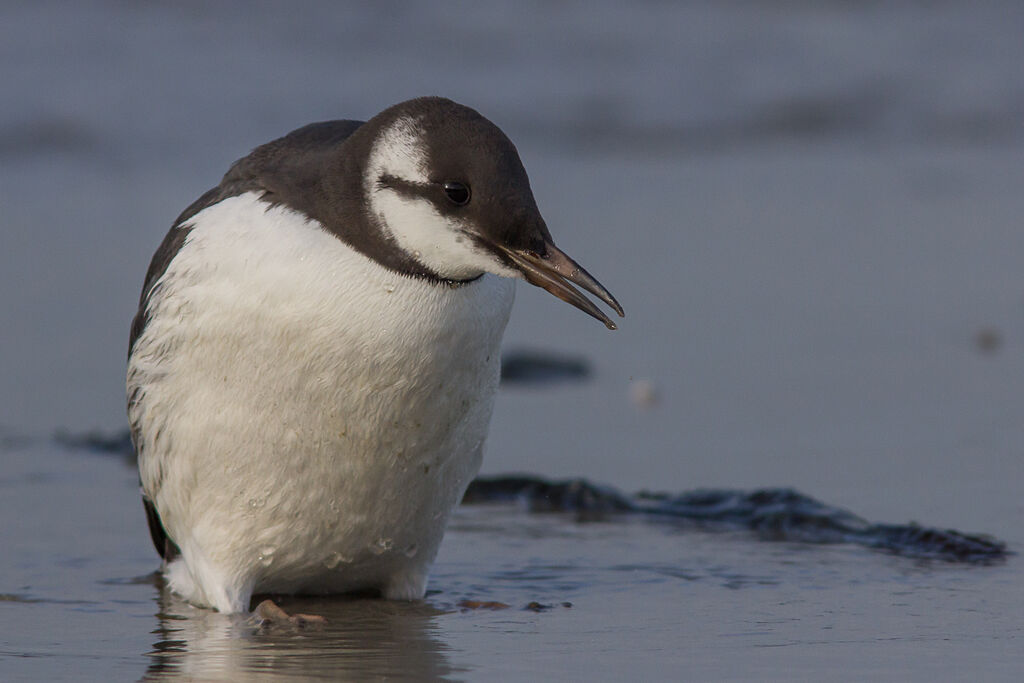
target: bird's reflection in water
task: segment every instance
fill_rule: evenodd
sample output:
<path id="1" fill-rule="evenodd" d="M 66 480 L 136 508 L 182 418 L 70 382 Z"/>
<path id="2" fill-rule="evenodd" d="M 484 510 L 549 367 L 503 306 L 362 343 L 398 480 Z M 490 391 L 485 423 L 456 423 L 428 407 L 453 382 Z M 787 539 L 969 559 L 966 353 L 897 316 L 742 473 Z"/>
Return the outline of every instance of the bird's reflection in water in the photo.
<path id="1" fill-rule="evenodd" d="M 436 638 L 436 617 L 444 612 L 423 602 L 400 602 L 354 597 L 310 598 L 275 598 L 290 613 L 303 612 L 326 616 L 327 625 L 298 628 L 287 626 L 261 626 L 245 615 L 227 615 L 194 607 L 167 590 L 161 578 L 154 574 L 158 603 L 156 637 L 143 680 L 171 679 L 225 681 L 327 677 L 338 680 L 384 677 L 436 679 L 456 672 L 446 658 L 447 645 Z"/>

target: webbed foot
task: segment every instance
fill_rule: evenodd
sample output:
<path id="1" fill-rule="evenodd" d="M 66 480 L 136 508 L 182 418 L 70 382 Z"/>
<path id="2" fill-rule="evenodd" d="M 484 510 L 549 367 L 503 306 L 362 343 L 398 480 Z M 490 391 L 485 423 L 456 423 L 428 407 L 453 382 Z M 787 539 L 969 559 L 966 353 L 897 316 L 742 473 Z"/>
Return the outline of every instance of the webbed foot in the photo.
<path id="1" fill-rule="evenodd" d="M 258 619 L 261 627 L 285 625 L 296 628 L 321 627 L 327 623 L 327 618 L 318 615 L 300 614 L 290 615 L 278 605 L 271 600 L 267 599 L 258 604 L 253 612 L 254 616 Z"/>

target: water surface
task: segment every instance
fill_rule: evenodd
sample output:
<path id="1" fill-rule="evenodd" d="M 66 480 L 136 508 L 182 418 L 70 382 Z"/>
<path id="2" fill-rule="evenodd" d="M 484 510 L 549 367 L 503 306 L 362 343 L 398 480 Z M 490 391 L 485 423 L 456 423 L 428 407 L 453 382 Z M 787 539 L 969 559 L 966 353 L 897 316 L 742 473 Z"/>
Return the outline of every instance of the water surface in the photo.
<path id="1" fill-rule="evenodd" d="M 148 259 L 175 216 L 253 146 L 315 119 L 368 116 L 411 95 L 441 93 L 475 106 L 502 126 L 518 146 L 554 238 L 615 293 L 629 315 L 615 334 L 548 295 L 522 286 L 507 336 L 507 349 L 537 349 L 587 360 L 585 380 L 505 387 L 498 397 L 484 471 L 585 477 L 625 491 L 788 486 L 877 522 L 924 524 L 990 534 L 1023 548 L 1024 412 L 1024 192 L 1024 10 L 1018 2 L 930 3 L 759 2 L 494 4 L 440 9 L 429 3 L 355 8 L 328 3 L 129 4 L 97 0 L 72 4 L 6 3 L 0 11 L 0 235 L 0 548 L 0 679 L 62 678 L 379 676 L 467 679 L 916 680 L 1020 680 L 1024 575 L 1018 558 L 984 568 L 896 557 L 855 547 L 764 543 L 748 532 L 712 533 L 625 520 L 589 524 L 501 505 L 460 509 L 445 540 L 426 602 L 410 605 L 344 600 L 295 605 L 331 618 L 322 632 L 258 632 L 240 620 L 194 610 L 159 591 L 133 470 L 119 459 L 66 450 L 48 438 L 55 430 L 122 429 L 126 336 Z M 461 610 L 463 600 L 504 602 L 505 610 Z"/>

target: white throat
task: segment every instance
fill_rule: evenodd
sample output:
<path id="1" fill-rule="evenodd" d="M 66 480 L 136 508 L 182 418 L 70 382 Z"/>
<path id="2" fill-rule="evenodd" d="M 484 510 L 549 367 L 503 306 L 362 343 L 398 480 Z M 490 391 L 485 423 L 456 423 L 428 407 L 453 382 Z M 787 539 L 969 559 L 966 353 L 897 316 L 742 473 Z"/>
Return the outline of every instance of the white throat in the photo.
<path id="1" fill-rule="evenodd" d="M 441 215 L 428 200 L 407 197 L 392 189 L 380 186 L 378 180 L 385 174 L 413 184 L 427 184 L 431 182 L 425 170 L 428 166 L 422 140 L 423 132 L 414 119 L 401 118 L 385 129 L 374 143 L 369 155 L 364 182 L 364 188 L 371 212 L 402 249 L 418 262 L 443 278 L 458 280 L 471 279 L 488 272 L 507 277 L 521 277 L 519 272 L 504 265 L 491 254 L 477 246 L 467 234 L 468 226 L 461 221 Z"/>

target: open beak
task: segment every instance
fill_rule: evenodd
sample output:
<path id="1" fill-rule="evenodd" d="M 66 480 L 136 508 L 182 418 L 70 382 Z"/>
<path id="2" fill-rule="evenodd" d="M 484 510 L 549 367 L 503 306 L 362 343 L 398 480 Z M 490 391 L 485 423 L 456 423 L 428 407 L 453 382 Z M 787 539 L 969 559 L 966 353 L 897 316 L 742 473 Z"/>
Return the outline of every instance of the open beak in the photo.
<path id="1" fill-rule="evenodd" d="M 531 251 L 519 250 L 500 245 L 493 245 L 495 249 L 508 258 L 521 271 L 528 282 L 544 289 L 564 301 L 569 303 L 604 323 L 608 329 L 614 330 L 618 327 L 606 314 L 569 283 L 574 283 L 597 297 L 611 307 L 620 317 L 624 317 L 624 312 L 621 306 L 611 294 L 593 277 L 570 257 L 549 241 L 545 242 L 546 252 L 542 257 Z"/>

